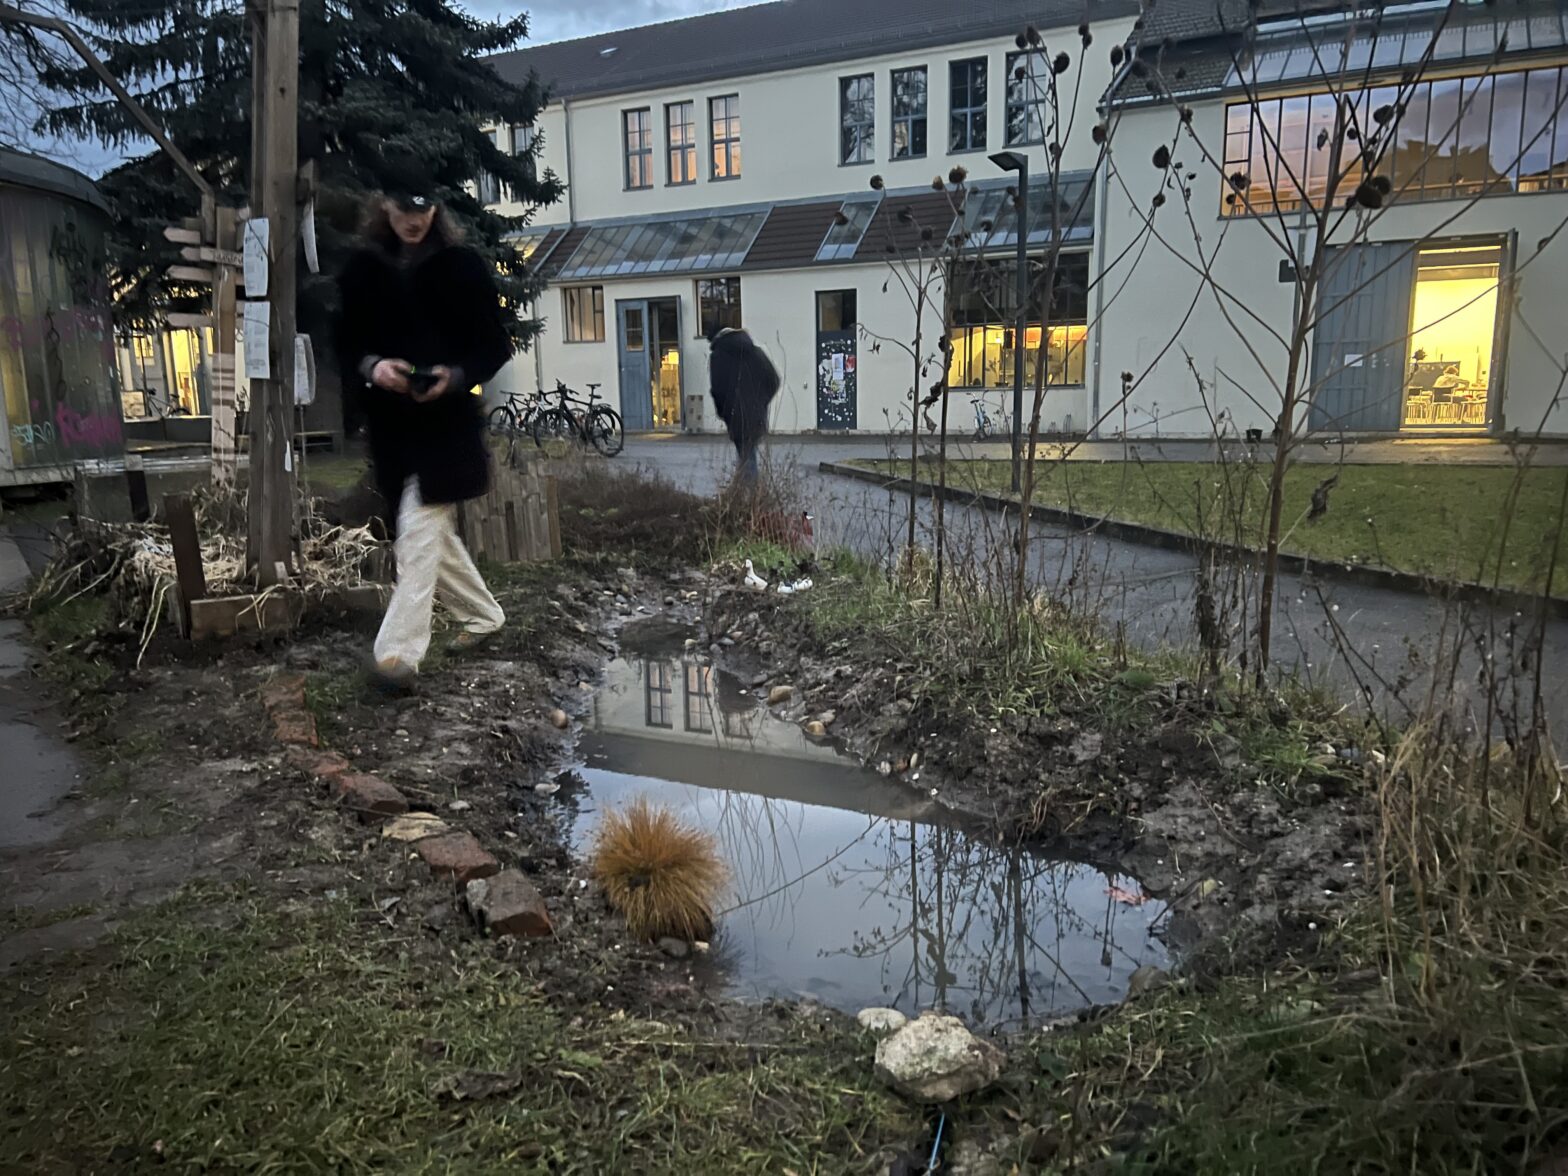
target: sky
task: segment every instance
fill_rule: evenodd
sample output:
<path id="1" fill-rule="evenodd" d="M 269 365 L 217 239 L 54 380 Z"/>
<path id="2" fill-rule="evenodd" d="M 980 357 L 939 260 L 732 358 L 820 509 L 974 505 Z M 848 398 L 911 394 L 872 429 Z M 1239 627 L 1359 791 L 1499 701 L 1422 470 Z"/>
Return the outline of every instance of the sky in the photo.
<path id="1" fill-rule="evenodd" d="M 491 18 L 509 17 L 521 10 L 527 12 L 531 20 L 530 43 L 569 39 L 612 30 L 671 20 L 739 6 L 742 0 L 532 0 L 466 0 L 465 7 L 476 16 Z"/>

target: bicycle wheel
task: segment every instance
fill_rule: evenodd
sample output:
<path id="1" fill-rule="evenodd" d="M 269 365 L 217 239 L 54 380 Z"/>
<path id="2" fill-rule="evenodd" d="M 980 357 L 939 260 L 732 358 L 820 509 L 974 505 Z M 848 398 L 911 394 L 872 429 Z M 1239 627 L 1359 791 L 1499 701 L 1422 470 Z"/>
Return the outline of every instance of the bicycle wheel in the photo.
<path id="1" fill-rule="evenodd" d="M 576 432 L 576 424 L 570 413 L 558 407 L 546 410 L 540 413 L 534 422 L 532 432 L 533 438 L 537 446 L 542 446 L 551 441 L 564 440 L 572 437 Z"/>
<path id="2" fill-rule="evenodd" d="M 624 446 L 624 432 L 621 419 L 615 411 L 606 407 L 600 406 L 591 409 L 585 425 L 585 430 L 593 446 L 606 457 L 613 457 L 620 453 Z"/>
<path id="3" fill-rule="evenodd" d="M 515 415 L 509 405 L 503 404 L 492 409 L 487 418 L 487 426 L 490 433 L 499 436 L 513 436 L 518 430 L 518 423 Z"/>

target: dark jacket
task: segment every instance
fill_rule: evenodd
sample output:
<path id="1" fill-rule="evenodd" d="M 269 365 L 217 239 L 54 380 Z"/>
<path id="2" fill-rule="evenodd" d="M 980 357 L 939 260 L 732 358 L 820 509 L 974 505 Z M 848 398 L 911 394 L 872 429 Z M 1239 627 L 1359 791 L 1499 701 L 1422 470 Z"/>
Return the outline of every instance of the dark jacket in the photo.
<path id="1" fill-rule="evenodd" d="M 710 392 L 719 416 L 726 424 L 733 441 L 761 437 L 766 432 L 769 404 L 779 390 L 780 378 L 769 358 L 743 330 L 721 331 L 712 341 L 710 363 Z"/>
<path id="2" fill-rule="evenodd" d="M 512 355 L 498 293 L 484 260 L 470 248 L 440 245 L 405 267 L 379 246 L 366 246 L 351 256 L 339 280 L 342 305 L 338 336 L 339 362 L 345 388 L 360 386 L 377 484 L 394 516 L 406 479 L 417 476 L 422 499 L 430 503 L 449 503 L 480 496 L 488 489 L 488 455 L 484 444 L 481 399 L 469 390 L 493 377 Z M 368 357 L 401 359 L 420 367 L 443 365 L 460 370 L 460 383 L 435 400 L 421 404 L 411 397 L 368 385 L 365 362 Z"/>

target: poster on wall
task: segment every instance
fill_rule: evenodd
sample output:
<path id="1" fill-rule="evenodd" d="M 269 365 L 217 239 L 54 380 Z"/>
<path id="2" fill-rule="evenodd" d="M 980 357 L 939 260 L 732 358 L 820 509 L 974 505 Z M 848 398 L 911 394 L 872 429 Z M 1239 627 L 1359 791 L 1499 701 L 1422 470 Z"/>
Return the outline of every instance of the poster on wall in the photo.
<path id="1" fill-rule="evenodd" d="M 820 332 L 818 336 L 817 389 L 817 427 L 824 430 L 837 429 L 853 429 L 857 427 L 856 342 L 854 332 Z"/>

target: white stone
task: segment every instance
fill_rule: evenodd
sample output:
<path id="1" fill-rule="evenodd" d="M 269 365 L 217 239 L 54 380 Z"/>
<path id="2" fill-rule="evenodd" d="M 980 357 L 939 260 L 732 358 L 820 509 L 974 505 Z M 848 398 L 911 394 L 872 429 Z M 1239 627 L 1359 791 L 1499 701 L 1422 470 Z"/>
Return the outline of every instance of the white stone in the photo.
<path id="1" fill-rule="evenodd" d="M 902 1028 L 908 1023 L 908 1018 L 902 1013 L 894 1009 L 873 1007 L 861 1010 L 857 1015 L 857 1021 L 861 1027 L 880 1037 L 893 1033 Z"/>
<path id="2" fill-rule="evenodd" d="M 957 1017 L 927 1012 L 878 1043 L 874 1065 L 878 1076 L 900 1094 L 921 1103 L 940 1103 L 980 1090 L 998 1080 L 1006 1057 L 995 1045 L 974 1036 Z"/>

